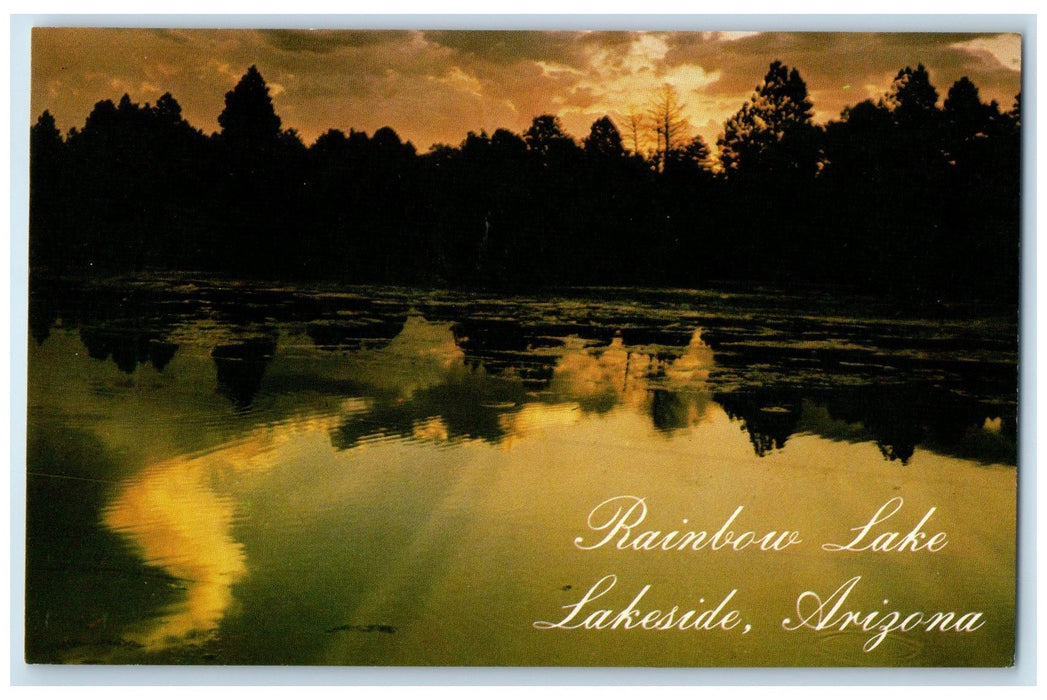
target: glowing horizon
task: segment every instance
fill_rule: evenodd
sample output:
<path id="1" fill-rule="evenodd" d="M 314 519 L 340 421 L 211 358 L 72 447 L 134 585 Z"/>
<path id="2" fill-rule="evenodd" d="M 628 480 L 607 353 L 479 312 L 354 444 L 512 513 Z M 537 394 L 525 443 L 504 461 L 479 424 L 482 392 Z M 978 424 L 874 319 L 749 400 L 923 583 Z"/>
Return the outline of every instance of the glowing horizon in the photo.
<path id="1" fill-rule="evenodd" d="M 774 59 L 799 70 L 808 87 L 818 123 L 837 118 L 844 107 L 883 96 L 900 68 L 925 64 L 942 101 L 954 81 L 967 75 L 979 89 L 983 101 L 996 100 L 1005 111 L 1021 89 L 1021 37 L 1017 34 L 818 33 L 749 32 L 616 32 L 253 30 L 35 28 L 33 34 L 31 105 L 33 122 L 45 109 L 53 114 L 62 133 L 81 126 L 96 102 L 128 94 L 135 103 L 154 103 L 166 91 L 177 99 L 188 122 L 206 133 L 216 132 L 225 97 L 252 63 L 263 74 L 284 129 L 296 129 L 307 146 L 328 129 L 373 131 L 388 125 L 423 152 L 436 143 L 458 145 L 469 131 L 507 129 L 521 134 L 538 114 L 559 115 L 566 131 L 580 141 L 599 117 L 610 116 L 625 135 L 628 112 L 642 110 L 658 87 L 669 82 L 679 91 L 692 132 L 713 147 L 725 121 L 747 100 Z"/>

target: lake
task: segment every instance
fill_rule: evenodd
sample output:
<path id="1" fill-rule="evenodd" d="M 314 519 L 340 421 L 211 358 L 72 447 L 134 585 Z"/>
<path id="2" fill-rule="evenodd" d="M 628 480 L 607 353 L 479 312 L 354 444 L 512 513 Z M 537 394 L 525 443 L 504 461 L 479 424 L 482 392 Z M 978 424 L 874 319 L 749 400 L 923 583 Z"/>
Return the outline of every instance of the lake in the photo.
<path id="1" fill-rule="evenodd" d="M 26 657 L 33 663 L 601 666 L 1010 666 L 1014 652 L 1017 472 L 1017 321 L 1015 311 L 945 304 L 900 309 L 887 301 L 825 292 L 782 294 L 766 289 L 669 290 L 579 289 L 516 296 L 433 290 L 255 283 L 173 275 L 89 281 L 34 277 L 30 297 L 28 367 Z"/>

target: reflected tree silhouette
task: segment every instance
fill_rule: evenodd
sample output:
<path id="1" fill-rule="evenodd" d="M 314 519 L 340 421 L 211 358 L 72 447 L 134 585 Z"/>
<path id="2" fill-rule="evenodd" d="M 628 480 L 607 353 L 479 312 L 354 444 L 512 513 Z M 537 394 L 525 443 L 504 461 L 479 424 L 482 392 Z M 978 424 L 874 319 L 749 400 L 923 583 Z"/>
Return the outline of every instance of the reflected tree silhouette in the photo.
<path id="1" fill-rule="evenodd" d="M 331 445 L 340 450 L 351 449 L 364 441 L 385 437 L 452 442 L 463 440 L 479 440 L 494 444 L 500 443 L 508 434 L 507 424 L 501 418 L 518 410 L 525 400 L 525 392 L 522 382 L 509 378 L 488 376 L 484 371 L 460 369 L 449 374 L 445 381 L 414 393 L 409 397 L 380 397 L 370 410 L 350 418 L 332 432 Z"/>
<path id="2" fill-rule="evenodd" d="M 215 347 L 211 354 L 217 370 L 218 392 L 230 399 L 238 412 L 244 412 L 250 408 L 255 396 L 261 387 L 263 376 L 276 351 L 276 340 L 272 337 L 264 337 L 249 340 L 239 343 Z"/>
<path id="3" fill-rule="evenodd" d="M 692 423 L 692 407 L 694 403 L 694 397 L 664 389 L 655 389 L 650 392 L 651 396 L 651 406 L 650 413 L 653 426 L 659 431 L 667 433 L 690 427 Z"/>
<path id="4" fill-rule="evenodd" d="M 91 358 L 104 361 L 111 358 L 121 371 L 128 374 L 133 374 L 140 363 L 150 363 L 157 371 L 162 372 L 178 350 L 178 345 L 160 340 L 155 333 L 133 330 L 123 330 L 110 327 L 85 327 L 80 328 L 79 335 Z"/>
<path id="5" fill-rule="evenodd" d="M 718 394 L 714 397 L 730 418 L 741 422 L 741 429 L 746 432 L 757 456 L 762 457 L 775 450 L 783 449 L 789 437 L 796 433 L 800 417 L 799 402 L 795 395 L 773 391 L 763 390 L 756 394 L 737 392 L 729 394 Z"/>
<path id="6" fill-rule="evenodd" d="M 491 297 L 472 307 L 440 302 L 427 309 L 428 322 L 400 298 L 335 297 L 249 286 L 204 285 L 193 291 L 161 285 L 132 289 L 115 283 L 84 288 L 69 279 L 35 276 L 31 284 L 29 324 L 35 346 L 46 346 L 56 329 L 79 335 L 87 355 L 132 375 L 143 362 L 163 373 L 180 350 L 171 333 L 194 317 L 218 324 L 223 340 L 208 351 L 217 371 L 218 390 L 241 414 L 250 410 L 276 355 L 279 337 L 296 327 L 326 357 L 340 364 L 337 377 L 284 372 L 273 379 L 273 391 L 376 397 L 374 420 L 353 414 L 343 444 L 350 446 L 378 429 L 408 437 L 422 424 L 460 439 L 503 440 L 507 418 L 527 404 L 572 405 L 582 412 L 605 414 L 623 407 L 649 416 L 653 428 L 668 435 L 701 421 L 713 401 L 742 424 L 758 453 L 781 448 L 795 432 L 813 432 L 830 438 L 881 443 L 887 456 L 909 460 L 916 446 L 975 460 L 1015 462 L 1017 434 L 1013 390 L 1018 374 L 1006 357 L 975 363 L 938 359 L 914 360 L 905 352 L 892 357 L 897 366 L 876 369 L 884 360 L 857 345 L 811 349 L 793 344 L 747 344 L 750 333 L 727 321 L 690 333 L 654 324 L 633 306 L 615 318 L 634 326 L 623 335 L 602 321 L 595 325 L 584 306 L 545 319 L 546 311 L 529 309 L 532 300 Z M 1005 351 L 1007 340 L 951 334 L 948 344 L 978 356 Z M 939 353 L 944 341 L 937 332 L 924 339 L 907 338 L 905 348 Z M 826 332 L 809 318 L 787 324 L 786 338 Z M 899 341 L 889 326 L 884 337 L 857 341 L 895 347 Z M 606 297 L 624 305 L 631 296 L 622 290 Z M 767 372 L 767 368 L 801 368 L 801 374 Z M 504 314 L 508 302 L 517 313 Z"/>

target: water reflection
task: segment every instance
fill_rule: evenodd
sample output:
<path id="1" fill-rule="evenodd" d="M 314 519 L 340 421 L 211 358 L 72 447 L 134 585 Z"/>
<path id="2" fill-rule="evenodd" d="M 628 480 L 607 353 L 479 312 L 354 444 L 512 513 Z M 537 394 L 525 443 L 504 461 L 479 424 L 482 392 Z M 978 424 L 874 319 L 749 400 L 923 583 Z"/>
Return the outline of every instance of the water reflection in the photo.
<path id="1" fill-rule="evenodd" d="M 133 479 L 103 511 L 103 524 L 130 541 L 145 563 L 159 568 L 179 582 L 184 592 L 184 599 L 157 613 L 155 620 L 143 629 L 125 633 L 127 638 L 143 646 L 149 652 L 188 641 L 202 642 L 216 629 L 232 602 L 232 586 L 248 572 L 242 546 L 231 534 L 235 504 L 229 499 L 218 496 L 211 488 L 212 467 L 209 459 L 179 459 L 149 467 L 141 476 Z"/>
<path id="2" fill-rule="evenodd" d="M 149 362 L 161 373 L 173 357 L 178 348 L 176 344 L 165 342 L 149 333 L 112 331 L 107 329 L 85 328 L 80 330 L 80 337 L 92 358 L 104 361 L 110 357 L 122 371 L 129 374 L 134 372 L 139 363 Z"/>
<path id="3" fill-rule="evenodd" d="M 266 368 L 276 353 L 276 341 L 273 337 L 251 338 L 244 342 L 228 345 L 219 345 L 211 352 L 217 371 L 218 391 L 231 400 L 236 408 L 241 411 L 249 408 L 255 395 L 259 390 Z"/>
<path id="4" fill-rule="evenodd" d="M 575 402 L 584 412 L 605 413 L 620 405 L 630 406 L 650 416 L 655 427 L 667 431 L 688 426 L 700 421 L 711 398 L 707 382 L 713 364 L 713 351 L 701 340 L 702 329 L 696 329 L 685 349 L 676 349 L 678 356 L 660 357 L 656 354 L 626 348 L 620 334 L 606 347 L 592 347 L 577 338 L 569 338 L 562 356 L 556 363 L 549 386 L 551 400 Z"/>
<path id="5" fill-rule="evenodd" d="M 535 391 L 510 369 L 499 375 L 490 375 L 483 364 L 469 365 L 447 324 L 430 322 L 414 314 L 385 349 L 357 354 L 346 362 L 346 371 L 373 399 L 372 409 L 352 416 L 333 433 L 332 442 L 337 449 L 349 449 L 370 438 L 395 437 L 436 441 L 479 440 L 497 444 L 513 439 L 514 432 L 572 410 L 602 414 L 624 405 L 650 416 L 657 429 L 670 432 L 700 422 L 712 397 L 705 383 L 714 360 L 711 349 L 702 342 L 700 330 L 695 331 L 689 344 L 670 360 L 626 349 L 620 335 L 604 348 L 575 337 L 566 338 L 555 360 L 548 384 Z M 535 404 L 558 407 L 548 411 Z"/>
<path id="6" fill-rule="evenodd" d="M 250 572 L 243 544 L 237 540 L 233 531 L 243 515 L 242 484 L 276 467 L 288 459 L 287 449 L 304 436 L 329 433 L 332 420 L 321 417 L 299 417 L 259 430 L 199 455 L 179 457 L 150 465 L 126 481 L 116 497 L 101 510 L 104 525 L 128 540 L 147 565 L 158 568 L 178 582 L 183 595 L 175 602 L 152 614 L 149 621 L 124 635 L 150 653 L 188 643 L 199 645 L 209 642 L 234 603 L 233 587 Z"/>
<path id="7" fill-rule="evenodd" d="M 532 620 L 546 618 L 608 571 L 653 589 L 668 603 L 730 584 L 763 621 L 787 614 L 781 589 L 840 584 L 857 567 L 907 605 L 977 605 L 993 611 L 992 637 L 979 648 L 954 639 L 904 640 L 898 663 L 966 663 L 970 658 L 1006 658 L 1013 607 L 1014 468 L 1013 418 L 1005 394 L 964 394 L 941 373 L 930 382 L 869 380 L 870 364 L 843 365 L 831 382 L 763 349 L 742 367 L 737 344 L 717 347 L 727 323 L 710 317 L 680 322 L 678 309 L 483 302 L 460 308 L 438 297 L 406 294 L 372 303 L 355 296 L 276 304 L 282 293 L 216 324 L 215 295 L 193 293 L 174 305 L 121 307 L 114 321 L 87 307 L 37 315 L 50 321 L 30 347 L 30 424 L 47 427 L 52 441 L 75 425 L 110 462 L 113 484 L 81 518 L 93 518 L 128 544 L 142 564 L 173 582 L 165 595 L 130 609 L 111 586 L 120 645 L 105 659 L 114 661 L 256 663 L 497 663 L 814 664 L 827 661 L 819 645 L 829 645 L 832 663 L 864 663 L 842 648 L 854 640 L 785 638 L 770 627 L 746 640 L 703 640 L 702 649 L 632 636 L 564 638 L 530 632 Z M 886 562 L 863 556 L 844 561 L 792 554 L 757 565 L 750 556 L 701 560 L 595 552 L 581 558 L 569 545 L 593 505 L 619 492 L 649 495 L 666 528 L 740 506 L 758 524 L 801 527 L 815 538 L 855 526 L 885 499 L 902 492 L 919 507 L 935 506 L 958 545 L 936 559 L 933 577 L 909 559 Z M 597 333 L 585 333 L 581 316 L 615 313 L 631 322 Z M 60 656 L 44 626 L 28 623 L 41 659 Z M 55 462 L 38 451 L 30 455 L 30 471 L 47 477 Z M 940 590 L 939 580 L 975 581 L 968 593 Z M 32 490 L 28 508 L 38 528 L 46 508 Z M 72 616 L 63 622 L 65 638 L 87 638 Z M 33 575 L 34 587 L 58 585 Z"/>
<path id="8" fill-rule="evenodd" d="M 658 430 L 672 432 L 700 419 L 702 403 L 712 398 L 748 433 L 756 455 L 784 448 L 792 435 L 819 427 L 805 423 L 800 409 L 810 403 L 828 410 L 833 421 L 851 424 L 853 434 L 880 444 L 885 459 L 908 462 L 918 444 L 980 461 L 1014 463 L 1016 457 L 1015 352 L 1007 346 L 1009 327 L 978 319 L 950 330 L 918 320 L 893 324 L 838 316 L 765 318 L 737 312 L 720 297 L 702 299 L 710 311 L 660 305 L 643 308 L 624 301 L 465 300 L 416 293 L 367 290 L 372 296 L 354 294 L 315 295 L 288 290 L 191 283 L 93 289 L 85 295 L 64 281 L 35 284 L 30 300 L 30 322 L 38 345 L 47 341 L 52 328 L 77 329 L 90 357 L 111 361 L 128 376 L 143 362 L 163 372 L 183 343 L 208 347 L 217 373 L 215 389 L 239 414 L 259 410 L 255 398 L 313 390 L 376 398 L 371 424 L 346 425 L 341 442 L 347 447 L 371 433 L 411 434 L 416 423 L 433 423 L 418 434 L 441 435 L 445 427 L 449 439 L 505 440 L 503 415 L 531 401 L 577 403 L 582 412 L 602 414 L 621 404 L 642 407 Z M 291 343 L 299 368 L 274 371 L 278 343 Z M 308 342 L 331 357 L 325 366 L 310 353 L 299 357 L 302 322 Z M 694 368 L 705 368 L 703 376 L 676 376 Z M 986 421 L 999 421 L 998 429 L 984 430 Z"/>

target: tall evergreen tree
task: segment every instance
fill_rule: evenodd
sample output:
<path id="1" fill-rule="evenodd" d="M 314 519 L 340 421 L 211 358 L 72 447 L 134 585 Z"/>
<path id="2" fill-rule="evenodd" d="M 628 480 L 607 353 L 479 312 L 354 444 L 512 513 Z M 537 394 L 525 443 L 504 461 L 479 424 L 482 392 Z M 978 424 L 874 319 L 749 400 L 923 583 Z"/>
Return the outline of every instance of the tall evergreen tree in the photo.
<path id="1" fill-rule="evenodd" d="M 814 174 L 818 158 L 817 129 L 812 123 L 813 106 L 808 96 L 806 85 L 795 68 L 791 70 L 778 60 L 771 64 L 762 84 L 757 86 L 750 100 L 725 123 L 724 133 L 718 140 L 721 164 L 728 177 L 741 173 L 754 174 L 776 174 L 784 177 Z"/>
<path id="2" fill-rule="evenodd" d="M 222 138 L 232 144 L 256 147 L 256 148 L 275 143 L 280 136 L 281 120 L 275 111 L 268 87 L 255 65 L 252 65 L 234 88 L 225 94 L 225 108 L 218 117 Z"/>
<path id="3" fill-rule="evenodd" d="M 937 117 L 937 108 L 938 92 L 931 83 L 927 70 L 921 62 L 915 70 L 907 66 L 898 72 L 885 98 L 885 103 L 889 108 L 898 124 L 906 126 L 923 125 Z"/>
<path id="4" fill-rule="evenodd" d="M 558 116 L 547 114 L 534 117 L 531 125 L 524 134 L 524 140 L 531 151 L 543 159 L 561 157 L 566 153 L 577 149 L 577 145 L 569 135 L 564 131 L 561 121 Z"/>
<path id="5" fill-rule="evenodd" d="M 584 141 L 584 150 L 588 156 L 596 158 L 614 158 L 623 157 L 625 153 L 620 133 L 614 123 L 608 116 L 604 116 L 594 122 L 591 126 L 589 135 Z"/>
<path id="6" fill-rule="evenodd" d="M 63 145 L 61 134 L 56 125 L 56 121 L 49 111 L 45 110 L 40 116 L 35 124 L 30 130 L 30 173 L 31 179 L 36 175 L 44 176 L 47 172 L 46 168 L 53 165 L 60 155 Z"/>
<path id="7" fill-rule="evenodd" d="M 64 251 L 59 250 L 64 207 L 61 183 L 64 166 L 64 143 L 53 116 L 49 111 L 44 111 L 30 130 L 30 200 L 29 204 L 30 232 L 29 242 L 30 258 L 34 264 L 54 262 L 57 255 Z"/>

